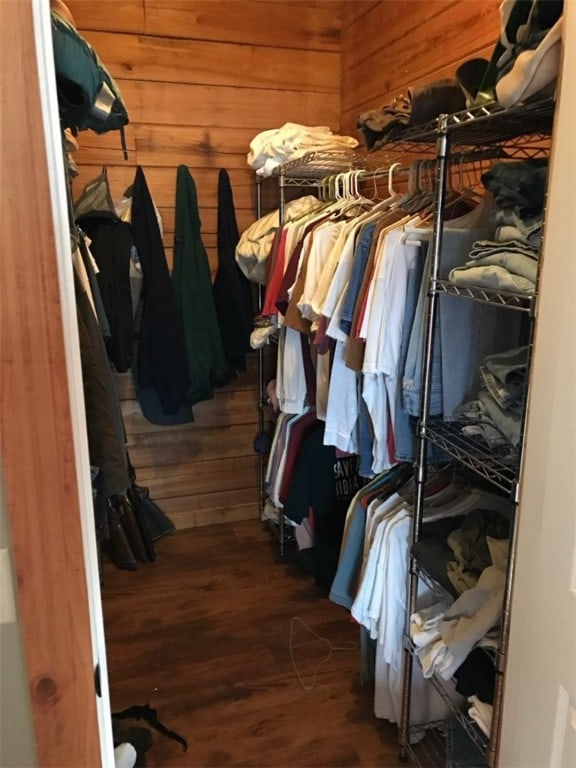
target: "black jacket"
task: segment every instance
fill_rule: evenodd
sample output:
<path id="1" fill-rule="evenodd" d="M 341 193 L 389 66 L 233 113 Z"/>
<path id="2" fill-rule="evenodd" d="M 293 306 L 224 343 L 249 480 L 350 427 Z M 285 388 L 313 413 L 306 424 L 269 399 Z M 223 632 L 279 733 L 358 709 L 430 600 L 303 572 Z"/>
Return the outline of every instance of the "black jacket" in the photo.
<path id="1" fill-rule="evenodd" d="M 254 311 L 251 284 L 239 268 L 235 259 L 235 252 L 239 237 L 232 192 L 228 172 L 222 168 L 219 173 L 218 188 L 218 268 L 213 287 L 213 296 L 225 354 L 230 368 L 234 371 L 245 371 L 245 354 L 250 351 L 250 336 L 253 325 Z"/>
<path id="2" fill-rule="evenodd" d="M 143 273 L 143 289 L 138 315 L 139 330 L 137 349 L 137 358 L 133 367 L 137 396 L 145 416 L 153 423 L 166 424 L 186 423 L 193 420 L 192 411 L 187 396 L 189 383 L 186 347 L 182 322 L 177 309 L 170 275 L 165 256 L 163 244 L 154 207 L 142 168 L 138 166 L 132 192 L 132 225 L 134 240 Z"/>
<path id="3" fill-rule="evenodd" d="M 134 339 L 133 311 L 132 306 L 130 280 L 130 263 L 132 244 L 132 235 L 131 226 L 109 211 L 93 211 L 80 217 L 77 222 L 91 240 L 90 250 L 99 268 L 97 278 L 99 290 L 110 328 L 110 336 L 106 340 L 106 346 L 109 357 L 118 372 L 124 372 L 131 368 Z"/>

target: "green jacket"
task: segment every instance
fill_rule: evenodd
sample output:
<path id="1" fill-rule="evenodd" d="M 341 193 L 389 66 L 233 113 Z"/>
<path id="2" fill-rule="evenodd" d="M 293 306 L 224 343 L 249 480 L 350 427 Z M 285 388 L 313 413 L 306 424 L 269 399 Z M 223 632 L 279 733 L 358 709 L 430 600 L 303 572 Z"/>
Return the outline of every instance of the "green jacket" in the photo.
<path id="1" fill-rule="evenodd" d="M 213 390 L 229 381 L 231 377 L 224 351 L 214 304 L 209 263 L 201 235 L 201 224 L 195 183 L 187 167 L 181 164 L 177 169 L 174 262 L 172 277 L 177 306 L 183 321 L 187 349 L 190 384 L 188 395 L 192 404 L 213 397 Z"/>

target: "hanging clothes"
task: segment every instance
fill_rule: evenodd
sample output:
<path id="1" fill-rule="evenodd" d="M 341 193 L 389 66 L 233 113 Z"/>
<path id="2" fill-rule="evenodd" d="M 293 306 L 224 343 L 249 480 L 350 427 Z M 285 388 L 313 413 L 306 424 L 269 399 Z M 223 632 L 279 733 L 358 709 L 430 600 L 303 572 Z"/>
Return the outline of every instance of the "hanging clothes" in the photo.
<path id="1" fill-rule="evenodd" d="M 196 185 L 187 167 L 181 164 L 177 169 L 175 234 L 174 247 L 174 264 L 172 278 L 177 308 L 183 324 L 188 358 L 189 385 L 188 396 L 191 404 L 212 398 L 215 390 L 232 379 L 224 351 L 213 297 L 210 270 L 207 254 L 202 239 Z"/>
<path id="2" fill-rule="evenodd" d="M 154 206 L 142 168 L 137 167 L 132 196 L 132 223 L 134 240 L 143 272 L 143 288 L 137 322 L 139 326 L 139 340 L 135 350 L 135 362 L 133 369 L 137 397 L 145 417 L 153 423 L 166 425 L 193 422 L 191 404 L 188 397 L 189 380 L 185 337 L 182 322 L 176 303 Z"/>
<path id="3" fill-rule="evenodd" d="M 284 514 L 291 522 L 300 523 L 307 518 L 313 519 L 313 541 L 312 560 L 315 582 L 328 593 L 336 572 L 347 510 L 351 499 L 358 489 L 357 456 L 340 456 L 333 446 L 326 446 L 323 439 L 324 425 L 317 421 L 308 430 L 302 440 L 284 505 Z"/>
<path id="4" fill-rule="evenodd" d="M 93 308 L 103 339 L 108 340 L 111 336 L 110 325 L 106 313 L 100 292 L 97 275 L 98 271 L 98 266 L 89 249 L 88 239 L 80 230 L 78 233 L 78 248 L 73 248 L 73 263 L 80 281 L 85 288 L 87 292 L 89 300 Z"/>
<path id="5" fill-rule="evenodd" d="M 91 465 L 98 468 L 100 473 L 102 494 L 106 498 L 113 495 L 124 493 L 130 486 L 127 463 L 124 426 L 111 369 L 102 338 L 89 297 L 75 273 L 75 291 L 85 405 L 89 452 Z"/>
<path id="6" fill-rule="evenodd" d="M 131 367 L 134 341 L 133 313 L 130 280 L 130 260 L 133 241 L 131 227 L 114 214 L 107 211 L 92 211 L 78 218 L 77 223 L 90 239 L 90 250 L 98 266 L 97 279 L 102 300 L 110 328 L 110 335 L 106 342 L 106 346 L 109 357 L 118 372 L 125 372 Z"/>
<path id="7" fill-rule="evenodd" d="M 224 168 L 219 171 L 218 188 L 218 229 L 217 233 L 218 267 L 213 288 L 213 295 L 224 351 L 231 371 L 242 371 L 246 369 L 245 354 L 250 351 L 250 335 L 252 331 L 254 310 L 252 293 L 250 283 L 238 266 L 235 259 L 236 247 L 239 241 L 239 234 L 236 219 L 233 196 L 228 173 Z"/>

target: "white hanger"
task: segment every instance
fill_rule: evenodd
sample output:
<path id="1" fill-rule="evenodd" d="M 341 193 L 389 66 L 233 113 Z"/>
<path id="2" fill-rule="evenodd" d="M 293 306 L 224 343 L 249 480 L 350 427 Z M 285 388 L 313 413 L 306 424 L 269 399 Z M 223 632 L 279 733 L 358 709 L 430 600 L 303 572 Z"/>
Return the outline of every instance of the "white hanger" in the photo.
<path id="1" fill-rule="evenodd" d="M 401 162 L 396 162 L 391 165 L 388 171 L 388 187 L 389 197 L 393 197 L 397 195 L 393 187 L 392 178 L 393 178 L 393 174 L 396 169 L 401 167 Z"/>

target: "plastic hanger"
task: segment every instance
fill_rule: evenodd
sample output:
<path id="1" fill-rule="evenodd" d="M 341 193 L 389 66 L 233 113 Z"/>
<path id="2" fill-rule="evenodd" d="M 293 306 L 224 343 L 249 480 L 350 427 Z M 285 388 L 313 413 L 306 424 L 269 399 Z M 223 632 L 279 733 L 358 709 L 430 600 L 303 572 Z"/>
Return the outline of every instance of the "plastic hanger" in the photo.
<path id="1" fill-rule="evenodd" d="M 402 166 L 400 162 L 396 162 L 391 165 L 388 170 L 388 189 L 389 197 L 398 196 L 394 189 L 393 184 L 393 175 L 396 169 L 398 169 Z"/>

